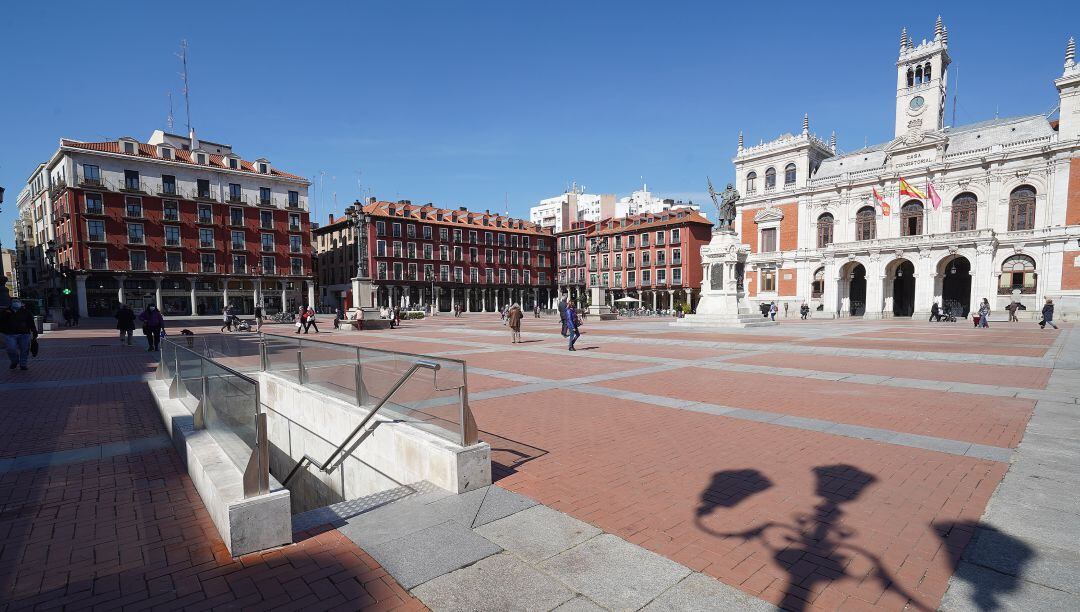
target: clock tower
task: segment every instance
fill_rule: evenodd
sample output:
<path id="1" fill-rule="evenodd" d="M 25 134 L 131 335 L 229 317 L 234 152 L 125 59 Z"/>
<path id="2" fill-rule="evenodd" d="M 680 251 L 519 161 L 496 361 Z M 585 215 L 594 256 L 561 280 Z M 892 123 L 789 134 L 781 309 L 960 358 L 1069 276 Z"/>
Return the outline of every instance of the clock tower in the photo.
<path id="1" fill-rule="evenodd" d="M 934 39 L 928 41 L 924 40 L 916 46 L 909 37 L 905 27 L 901 34 L 899 58 L 897 62 L 897 83 L 895 137 L 918 142 L 921 133 L 941 130 L 944 126 L 943 119 L 944 115 L 947 83 L 947 69 L 951 61 L 947 52 L 948 32 L 939 15 L 936 22 Z"/>

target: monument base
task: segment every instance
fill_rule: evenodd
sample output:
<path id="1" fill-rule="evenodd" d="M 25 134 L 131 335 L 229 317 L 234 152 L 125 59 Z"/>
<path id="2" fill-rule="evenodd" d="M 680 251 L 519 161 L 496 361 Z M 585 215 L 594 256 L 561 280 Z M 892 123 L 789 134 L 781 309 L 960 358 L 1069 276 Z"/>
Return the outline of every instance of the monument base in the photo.
<path id="1" fill-rule="evenodd" d="M 742 286 L 743 268 L 751 247 L 740 243 L 736 233 L 729 228 L 722 228 L 714 231 L 709 245 L 702 248 L 704 276 L 701 288 L 701 295 L 694 315 L 688 315 L 670 324 L 675 327 L 705 327 L 728 328 L 762 327 L 777 325 L 775 321 L 762 317 L 759 312 L 751 312 Z"/>
<path id="2" fill-rule="evenodd" d="M 674 327 L 707 328 L 743 328 L 776 326 L 777 322 L 757 315 L 746 313 L 735 313 L 733 314 L 699 314 L 687 315 L 669 324 Z"/>

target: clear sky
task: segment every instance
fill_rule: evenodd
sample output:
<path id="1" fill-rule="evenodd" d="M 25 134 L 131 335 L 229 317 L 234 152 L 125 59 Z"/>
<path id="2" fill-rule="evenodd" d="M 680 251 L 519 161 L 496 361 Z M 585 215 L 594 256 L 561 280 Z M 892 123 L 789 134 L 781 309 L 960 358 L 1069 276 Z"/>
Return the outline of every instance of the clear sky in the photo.
<path id="1" fill-rule="evenodd" d="M 1080 1 L 1040 2 L 1029 10 L 1014 2 L 769 2 L 415 2 L 285 3 L 253 0 L 242 2 L 14 2 L 6 4 L 0 28 L 0 184 L 8 189 L 0 220 L 0 242 L 11 247 L 16 197 L 35 165 L 55 152 L 60 137 L 97 141 L 128 135 L 145 140 L 154 129 L 165 129 L 171 91 L 177 132 L 186 130 L 177 52 L 181 38 L 188 39 L 192 122 L 199 137 L 230 144 L 246 160 L 265 156 L 278 166 L 322 183 L 314 218 L 323 221 L 328 213 L 363 195 L 502 211 L 524 216 L 539 198 L 557 195 L 574 179 L 592 192 L 627 194 L 645 181 L 659 195 L 702 200 L 706 173 L 718 184 L 730 180 L 738 132 L 743 130 L 748 144 L 800 129 L 803 113 L 810 113 L 811 130 L 824 138 L 836 129 L 840 149 L 850 150 L 892 138 L 896 58 L 902 26 L 916 41 L 933 36 L 934 20 L 940 11 L 949 30 L 953 86 L 959 69 L 959 123 L 1053 110 L 1068 35 L 1080 36 Z"/>

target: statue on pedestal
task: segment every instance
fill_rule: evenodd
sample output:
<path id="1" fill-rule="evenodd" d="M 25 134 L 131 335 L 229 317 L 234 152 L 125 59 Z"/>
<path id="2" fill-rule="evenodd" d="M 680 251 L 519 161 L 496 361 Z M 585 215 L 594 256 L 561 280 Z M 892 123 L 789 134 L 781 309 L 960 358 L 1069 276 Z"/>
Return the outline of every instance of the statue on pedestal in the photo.
<path id="1" fill-rule="evenodd" d="M 707 177 L 709 195 L 718 211 L 717 226 L 716 231 L 734 231 L 732 226 L 736 215 L 736 203 L 741 197 L 739 193 L 730 182 L 727 184 L 725 189 L 722 193 L 717 193 L 714 188 L 709 177 Z"/>

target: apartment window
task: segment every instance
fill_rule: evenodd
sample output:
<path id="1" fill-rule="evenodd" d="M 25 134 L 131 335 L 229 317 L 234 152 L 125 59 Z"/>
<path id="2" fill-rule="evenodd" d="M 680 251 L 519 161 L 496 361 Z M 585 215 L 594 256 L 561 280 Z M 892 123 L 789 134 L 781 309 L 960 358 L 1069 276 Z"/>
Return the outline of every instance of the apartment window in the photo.
<path id="1" fill-rule="evenodd" d="M 499 269 L 499 280 L 500 284 L 506 284 L 507 282 L 507 273 L 506 269 Z"/>
<path id="2" fill-rule="evenodd" d="M 484 273 L 485 283 L 492 284 L 494 283 L 494 270 L 490 268 L 485 268 Z"/>
<path id="3" fill-rule="evenodd" d="M 100 194 L 87 193 L 85 197 L 86 213 L 91 214 L 103 214 L 103 200 Z"/>
<path id="4" fill-rule="evenodd" d="M 429 260 L 433 259 L 433 249 L 431 244 L 423 244 L 423 258 Z"/>
<path id="5" fill-rule="evenodd" d="M 497 245 L 500 246 L 505 246 L 506 242 L 506 235 L 501 233 L 497 235 Z"/>
<path id="6" fill-rule="evenodd" d="M 522 247 L 525 248 L 529 248 L 530 244 L 530 237 L 528 236 L 522 236 L 521 239 Z"/>
<path id="7" fill-rule="evenodd" d="M 199 223 L 206 223 L 208 224 L 213 223 L 212 207 L 208 205 L 199 205 L 198 212 L 198 219 Z"/>
<path id="8" fill-rule="evenodd" d="M 817 232 L 817 248 L 824 248 L 833 242 L 834 218 L 832 214 L 828 213 L 824 213 L 819 216 L 816 224 Z"/>
<path id="9" fill-rule="evenodd" d="M 178 272 L 182 271 L 182 253 L 178 252 L 166 252 L 166 265 L 167 271 L 174 272 Z"/>
<path id="10" fill-rule="evenodd" d="M 646 251 L 641 253 L 641 265 L 644 267 L 649 267 L 651 264 L 651 251 Z"/>
<path id="11" fill-rule="evenodd" d="M 206 273 L 212 273 L 216 272 L 216 261 L 215 254 L 211 253 L 202 253 L 200 256 L 200 271 Z"/>
<path id="12" fill-rule="evenodd" d="M 641 281 L 643 285 L 651 285 L 651 270 L 641 270 Z"/>
<path id="13" fill-rule="evenodd" d="M 230 209 L 230 221 L 231 225 L 236 226 L 241 226 L 244 224 L 243 215 L 243 209 L 234 207 Z"/>
<path id="14" fill-rule="evenodd" d="M 430 264 L 425 264 L 423 268 L 424 270 L 424 276 L 423 280 L 430 281 L 428 282 L 435 280 L 434 271 L 434 266 Z"/>
<path id="15" fill-rule="evenodd" d="M 232 255 L 232 272 L 235 274 L 242 274 L 246 273 L 246 255 Z"/>
<path id="16" fill-rule="evenodd" d="M 681 265 L 681 249 L 675 247 L 672 251 L 672 259 L 671 263 L 674 265 Z"/>
<path id="17" fill-rule="evenodd" d="M 406 234 L 408 238 L 412 239 L 416 238 L 416 226 L 413 224 L 406 224 Z"/>
<path id="18" fill-rule="evenodd" d="M 237 169 L 239 168 L 239 164 L 237 159 L 235 158 L 229 158 L 229 165 L 230 169 Z"/>
<path id="19" fill-rule="evenodd" d="M 640 237 L 640 243 L 641 247 L 648 247 L 649 245 L 649 235 L 647 234 L 641 234 Z"/>
<path id="20" fill-rule="evenodd" d="M 484 239 L 484 243 L 488 245 L 493 245 L 494 243 L 494 237 L 492 233 L 490 232 L 485 232 Z"/>
<path id="21" fill-rule="evenodd" d="M 432 227 L 424 225 L 423 227 L 422 234 L 424 240 L 431 240 L 432 236 Z"/>
<path id="22" fill-rule="evenodd" d="M 196 163 L 201 164 L 205 164 L 206 162 L 206 155 L 202 153 L 197 153 L 195 157 L 196 159 Z"/>
<path id="23" fill-rule="evenodd" d="M 538 257 L 538 264 L 537 262 L 538 267 L 545 267 L 546 265 L 546 256 L 543 254 L 539 254 Z"/>
<path id="24" fill-rule="evenodd" d="M 453 241 L 456 243 L 461 242 L 462 236 L 462 232 L 460 229 L 457 229 L 453 230 Z"/>
<path id="25" fill-rule="evenodd" d="M 271 202 L 271 189 L 267 187 L 261 187 L 259 192 L 260 194 L 260 205 L 269 205 Z"/>
<path id="26" fill-rule="evenodd" d="M 443 282 L 449 282 L 449 266 L 445 265 L 440 265 L 440 280 Z"/>
<path id="27" fill-rule="evenodd" d="M 129 251 L 129 258 L 130 270 L 135 271 L 145 271 L 147 268 L 146 251 Z"/>
<path id="28" fill-rule="evenodd" d="M 385 280 L 387 277 L 387 262 L 378 262 L 377 267 L 377 275 L 378 279 Z"/>
<path id="29" fill-rule="evenodd" d="M 166 160 L 173 160 L 173 153 L 172 149 L 168 148 L 161 148 L 161 157 Z"/>
<path id="30" fill-rule="evenodd" d="M 245 249 L 245 243 L 246 241 L 245 232 L 241 230 L 235 230 L 231 232 L 231 244 L 233 250 L 241 250 Z"/>
<path id="31" fill-rule="evenodd" d="M 517 246 L 518 248 L 518 236 L 517 234 L 513 234 L 512 236 L 511 234 L 511 246 L 516 248 Z"/>
<path id="32" fill-rule="evenodd" d="M 530 266 L 531 264 L 531 253 L 527 251 L 523 253 L 523 265 L 526 266 Z"/>
<path id="33" fill-rule="evenodd" d="M 88 240 L 92 242 L 103 242 L 106 240 L 105 227 L 104 222 L 99 220 L 87 220 Z"/>
<path id="34" fill-rule="evenodd" d="M 290 258 L 290 274 L 299 276 L 303 274 L 303 261 L 301 258 L 297 258 L 293 257 L 295 258 Z"/>
<path id="35" fill-rule="evenodd" d="M 176 221 L 179 219 L 177 202 L 173 201 L 165 201 L 163 204 L 163 218 L 167 221 Z"/>
<path id="36" fill-rule="evenodd" d="M 476 284 L 479 282 L 479 269 L 475 267 L 471 267 L 469 273 L 471 283 Z"/>
<path id="37" fill-rule="evenodd" d="M 259 171 L 259 172 L 264 174 L 268 173 L 268 165 L 265 163 L 259 163 L 258 167 Z"/>
<path id="38" fill-rule="evenodd" d="M 210 248 L 214 246 L 214 230 L 209 228 L 199 228 L 200 244 L 200 248 Z"/>
<path id="39" fill-rule="evenodd" d="M 672 285 L 682 285 L 682 268 L 672 268 Z"/>
<path id="40" fill-rule="evenodd" d="M 162 175 L 162 193 L 170 195 L 174 195 L 177 193 L 176 188 L 176 180 L 175 176 L 169 175 Z"/>
<path id="41" fill-rule="evenodd" d="M 91 269 L 100 270 L 104 270 L 108 269 L 107 249 L 103 248 L 89 248 L 90 256 Z"/>
<path id="42" fill-rule="evenodd" d="M 92 185 L 101 185 L 100 170 L 97 165 L 83 164 L 83 182 Z"/>
<path id="43" fill-rule="evenodd" d="M 559 240 L 559 250 L 562 251 L 566 250 L 567 246 L 566 237 L 561 237 Z"/>
<path id="44" fill-rule="evenodd" d="M 666 250 L 657 250 L 656 253 L 656 266 L 662 266 L 666 265 Z"/>
<path id="45" fill-rule="evenodd" d="M 761 289 L 764 292 L 776 292 L 776 273 L 775 269 L 764 269 L 761 273 L 762 280 Z"/>
<path id="46" fill-rule="evenodd" d="M 767 228 L 761 230 L 761 247 L 760 252 L 773 252 L 777 251 L 777 228 Z"/>
<path id="47" fill-rule="evenodd" d="M 288 191 L 288 205 L 291 207 L 299 207 L 299 195 L 298 191 Z"/>
<path id="48" fill-rule="evenodd" d="M 442 241 L 447 241 L 449 235 L 448 228 L 442 227 L 439 230 L 439 239 Z"/>
<path id="49" fill-rule="evenodd" d="M 205 199 L 210 199 L 210 181 L 207 179 L 197 179 L 197 197 Z"/>
<path id="50" fill-rule="evenodd" d="M 242 192 L 240 184 L 230 183 L 229 186 L 229 202 L 242 202 Z"/>
<path id="51" fill-rule="evenodd" d="M 386 242 L 383 240 L 376 240 L 376 257 L 386 257 Z"/>
<path id="52" fill-rule="evenodd" d="M 449 261 L 449 247 L 446 245 L 440 245 L 440 260 L 445 261 Z"/>
<path id="53" fill-rule="evenodd" d="M 262 256 L 262 272 L 265 274 L 276 274 L 276 259 L 272 256 Z"/>
<path id="54" fill-rule="evenodd" d="M 672 244 L 677 244 L 681 242 L 681 228 L 675 228 L 670 230 L 671 236 L 671 240 L 670 240 Z"/>
<path id="55" fill-rule="evenodd" d="M 617 234 L 614 238 L 614 248 L 617 249 L 622 249 L 622 236 Z"/>
<path id="56" fill-rule="evenodd" d="M 289 231 L 301 231 L 300 215 L 296 214 L 289 214 Z"/>
<path id="57" fill-rule="evenodd" d="M 454 250 L 454 260 L 456 261 L 460 261 L 463 259 L 462 255 L 463 251 L 461 247 L 455 245 Z"/>
<path id="58" fill-rule="evenodd" d="M 399 241 L 393 241 L 392 246 L 393 251 L 392 253 L 395 258 L 402 258 L 402 243 Z"/>
<path id="59" fill-rule="evenodd" d="M 627 287 L 633 287 L 636 282 L 636 271 L 632 270 L 627 272 L 626 276 L 627 280 Z"/>
<path id="60" fill-rule="evenodd" d="M 519 264 L 519 251 L 511 251 L 511 264 L 515 266 Z"/>
<path id="61" fill-rule="evenodd" d="M 524 270 L 523 275 L 525 285 L 526 284 L 531 284 L 531 271 L 529 270 Z"/>
<path id="62" fill-rule="evenodd" d="M 272 233 L 263 233 L 260 235 L 261 243 L 261 249 L 264 251 L 274 251 L 274 237 Z"/>
<path id="63" fill-rule="evenodd" d="M 385 236 L 386 234 L 385 226 L 385 222 L 380 220 L 381 221 L 376 221 L 376 236 Z"/>
<path id="64" fill-rule="evenodd" d="M 141 198 L 135 197 L 125 197 L 125 215 L 130 218 L 142 218 L 143 214 L 142 207 L 142 202 Z"/>
<path id="65" fill-rule="evenodd" d="M 125 189 L 135 191 L 140 190 L 140 179 L 138 171 L 126 170 L 124 171 L 125 181 L 124 185 Z"/>
<path id="66" fill-rule="evenodd" d="M 656 240 L 655 244 L 659 246 L 665 243 L 665 231 L 656 231 Z"/>
<path id="67" fill-rule="evenodd" d="M 618 271 L 614 273 L 614 281 L 615 287 L 621 287 L 622 285 L 622 273 Z"/>
<path id="68" fill-rule="evenodd" d="M 180 230 L 179 226 L 164 226 L 165 246 L 180 246 L 181 239 L 180 238 Z"/>
<path id="69" fill-rule="evenodd" d="M 393 262 L 393 280 L 403 280 L 403 264 L 400 262 Z"/>
<path id="70" fill-rule="evenodd" d="M 636 248 L 636 236 L 634 235 L 629 235 L 627 238 L 627 248 Z M 584 236 L 581 237 L 584 238 Z"/>
<path id="71" fill-rule="evenodd" d="M 269 229 L 273 228 L 273 212 L 264 210 L 260 212 L 260 226 L 265 229 Z"/>
<path id="72" fill-rule="evenodd" d="M 656 283 L 659 285 L 666 285 L 666 269 L 658 269 L 656 272 Z"/>
<path id="73" fill-rule="evenodd" d="M 302 236 L 298 235 L 289 235 L 290 253 L 300 253 L 302 250 Z"/>
<path id="74" fill-rule="evenodd" d="M 517 269 L 513 269 L 512 271 L 511 269 L 511 284 L 517 285 L 519 281 L 518 280 L 519 272 Z"/>
<path id="75" fill-rule="evenodd" d="M 401 237 L 402 234 L 401 229 L 401 223 L 392 223 L 391 227 L 392 229 L 392 237 Z"/>
<path id="76" fill-rule="evenodd" d="M 507 262 L 507 255 L 505 250 L 499 250 L 498 254 L 499 258 L 499 263 L 502 264 L 506 264 Z"/>

